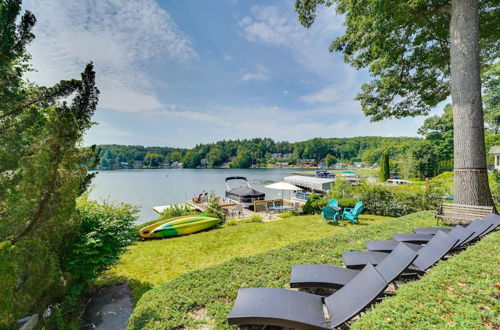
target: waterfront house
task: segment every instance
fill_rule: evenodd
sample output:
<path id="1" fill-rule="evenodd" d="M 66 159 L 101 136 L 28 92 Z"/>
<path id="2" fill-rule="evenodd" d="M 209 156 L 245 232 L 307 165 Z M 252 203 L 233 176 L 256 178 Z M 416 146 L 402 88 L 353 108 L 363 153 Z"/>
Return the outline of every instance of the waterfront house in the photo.
<path id="1" fill-rule="evenodd" d="M 353 162 L 353 167 L 358 168 L 359 168 L 363 167 L 364 163 L 362 162 Z"/>
<path id="2" fill-rule="evenodd" d="M 343 163 L 336 163 L 333 165 L 333 169 L 337 170 L 341 170 L 347 168 L 347 165 Z"/>
<path id="3" fill-rule="evenodd" d="M 288 159 L 292 157 L 293 155 L 290 153 L 274 153 L 272 154 L 271 155 L 271 159 Z"/>
<path id="4" fill-rule="evenodd" d="M 500 146 L 492 146 L 489 152 L 490 155 L 491 153 L 494 157 L 494 169 L 500 171 Z"/>
<path id="5" fill-rule="evenodd" d="M 300 159 L 297 161 L 297 165 L 300 167 L 312 167 L 317 166 L 318 162 L 314 159 Z"/>
<path id="6" fill-rule="evenodd" d="M 289 165 L 289 163 L 287 162 L 276 162 L 275 167 L 285 167 Z"/>

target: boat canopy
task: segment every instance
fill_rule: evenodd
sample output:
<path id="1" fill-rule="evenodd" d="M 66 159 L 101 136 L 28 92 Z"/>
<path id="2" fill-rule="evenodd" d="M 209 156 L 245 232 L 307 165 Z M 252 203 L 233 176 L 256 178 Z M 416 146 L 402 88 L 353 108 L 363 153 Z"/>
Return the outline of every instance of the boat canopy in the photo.
<path id="1" fill-rule="evenodd" d="M 244 177 L 238 176 L 234 176 L 230 177 L 227 177 L 225 180 L 226 182 L 232 180 L 242 180 L 246 181 L 248 180 Z"/>
<path id="2" fill-rule="evenodd" d="M 243 186 L 241 186 L 232 189 L 228 191 L 228 195 L 229 194 L 237 196 L 244 198 L 249 198 L 264 197 L 265 193 L 260 192 L 252 188 Z"/>
<path id="3" fill-rule="evenodd" d="M 331 185 L 336 181 L 330 177 L 330 179 L 314 177 L 296 175 L 294 176 L 289 176 L 284 178 L 284 181 L 288 182 L 299 187 L 311 190 L 319 191 L 324 192 L 331 190 Z"/>

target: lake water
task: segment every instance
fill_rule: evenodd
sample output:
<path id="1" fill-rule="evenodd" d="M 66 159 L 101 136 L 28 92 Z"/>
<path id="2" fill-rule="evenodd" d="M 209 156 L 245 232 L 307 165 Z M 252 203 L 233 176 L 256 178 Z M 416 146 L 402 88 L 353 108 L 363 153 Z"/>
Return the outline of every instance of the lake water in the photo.
<path id="1" fill-rule="evenodd" d="M 218 196 L 224 196 L 225 189 L 225 178 L 231 176 L 243 176 L 247 178 L 251 186 L 257 190 L 264 192 L 269 199 L 281 197 L 281 191 L 265 188 L 264 186 L 277 181 L 282 181 L 284 176 L 289 176 L 293 172 L 297 172 L 301 169 L 134 169 L 131 170 L 100 171 L 93 181 L 92 190 L 90 197 L 97 200 L 108 200 L 118 202 L 124 202 L 140 206 L 139 221 L 144 222 L 157 218 L 158 214 L 151 209 L 155 206 L 182 203 L 204 192 L 214 191 Z M 240 182 L 233 182 L 231 187 L 236 186 Z M 284 191 L 284 196 L 288 197 L 289 192 Z"/>

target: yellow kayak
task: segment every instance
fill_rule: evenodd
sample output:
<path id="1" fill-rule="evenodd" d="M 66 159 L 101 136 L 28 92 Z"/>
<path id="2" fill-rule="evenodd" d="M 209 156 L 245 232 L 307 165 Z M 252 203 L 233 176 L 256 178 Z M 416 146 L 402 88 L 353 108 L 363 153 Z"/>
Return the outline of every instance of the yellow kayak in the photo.
<path id="1" fill-rule="evenodd" d="M 218 218 L 200 215 L 189 215 L 169 219 L 155 223 L 140 229 L 139 231 L 139 235 L 144 238 L 155 238 L 172 237 L 190 234 L 205 230 L 215 226 L 220 223 L 221 219 Z"/>

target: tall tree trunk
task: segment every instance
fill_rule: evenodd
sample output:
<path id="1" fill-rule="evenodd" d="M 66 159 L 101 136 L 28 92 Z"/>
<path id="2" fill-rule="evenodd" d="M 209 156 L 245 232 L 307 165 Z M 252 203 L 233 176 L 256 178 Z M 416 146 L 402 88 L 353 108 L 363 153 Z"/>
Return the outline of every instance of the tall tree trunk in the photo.
<path id="1" fill-rule="evenodd" d="M 484 124 L 481 93 L 479 43 L 479 17 L 477 0 L 452 0 L 450 31 L 451 43 L 450 53 L 451 57 L 451 92 L 453 107 L 454 133 L 454 162 L 455 178 L 454 182 L 455 198 L 455 203 L 474 205 L 494 205 L 489 187 L 486 165 Z"/>

